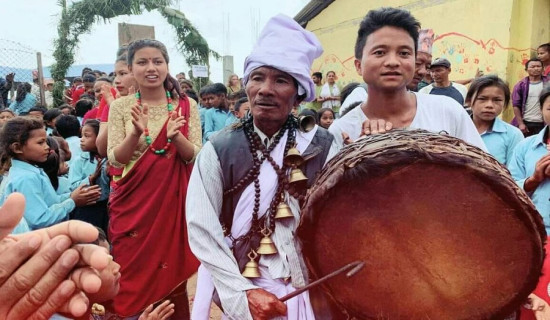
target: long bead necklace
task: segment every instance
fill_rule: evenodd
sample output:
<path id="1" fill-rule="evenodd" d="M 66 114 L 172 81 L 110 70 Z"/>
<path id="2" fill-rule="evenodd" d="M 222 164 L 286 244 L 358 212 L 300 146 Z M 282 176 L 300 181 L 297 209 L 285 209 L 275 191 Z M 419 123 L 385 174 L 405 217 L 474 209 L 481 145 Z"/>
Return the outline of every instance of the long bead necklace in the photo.
<path id="1" fill-rule="evenodd" d="M 288 189 L 288 182 L 285 175 L 287 169 L 285 165 L 281 167 L 274 161 L 270 154 L 284 134 L 288 130 L 288 135 L 287 142 L 285 146 L 284 154 L 286 155 L 288 151 L 295 143 L 295 132 L 297 125 L 294 118 L 290 116 L 274 139 L 273 143 L 267 149 L 263 144 L 258 134 L 254 130 L 252 117 L 243 122 L 243 128 L 249 144 L 250 151 L 254 159 L 254 164 L 251 171 L 232 188 L 224 192 L 224 196 L 230 194 L 247 185 L 252 181 L 254 182 L 254 188 L 255 192 L 252 216 L 251 229 L 244 235 L 236 239 L 230 236 L 230 232 L 226 230 L 234 245 L 238 242 L 251 237 L 253 233 L 268 232 L 269 235 L 275 230 L 275 221 L 274 216 L 276 212 L 276 206 L 279 203 L 285 189 Z M 278 178 L 276 191 L 267 212 L 263 228 L 259 223 L 260 189 L 259 178 L 260 168 L 262 164 L 266 160 L 270 163 L 277 174 Z M 258 151 L 263 155 L 257 157 Z"/>
<path id="2" fill-rule="evenodd" d="M 166 144 L 162 149 L 158 150 L 155 149 L 152 145 L 153 141 L 148 128 L 146 126 L 144 129 L 145 141 L 149 148 L 152 152 L 158 155 L 161 155 L 165 153 L 170 148 L 171 142 L 172 142 L 170 138 L 167 139 L 167 143 Z M 168 114 L 170 114 L 174 109 L 172 102 L 171 95 L 169 91 L 166 91 L 167 102 L 167 106 Z M 136 92 L 135 96 L 137 100 L 137 104 L 141 107 L 142 107 L 141 95 L 139 91 L 137 92 Z"/>

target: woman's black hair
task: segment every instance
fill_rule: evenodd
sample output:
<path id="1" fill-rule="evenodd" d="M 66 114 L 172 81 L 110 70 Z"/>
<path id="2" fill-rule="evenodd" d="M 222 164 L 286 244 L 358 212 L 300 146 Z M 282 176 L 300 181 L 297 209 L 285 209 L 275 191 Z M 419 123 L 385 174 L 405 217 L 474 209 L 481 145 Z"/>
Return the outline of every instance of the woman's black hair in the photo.
<path id="1" fill-rule="evenodd" d="M 82 127 L 87 126 L 91 127 L 94 131 L 96 135 L 96 137 L 99 133 L 99 130 L 100 124 L 99 120 L 95 119 L 89 119 L 82 125 L 84 126 Z"/>
<path id="2" fill-rule="evenodd" d="M 46 161 L 37 165 L 42 168 L 47 175 L 53 187 L 57 191 L 59 184 L 58 174 L 60 165 L 60 156 L 59 145 L 54 137 L 47 137 L 47 142 L 50 148 L 50 153 Z"/>
<path id="3" fill-rule="evenodd" d="M 38 129 L 44 129 L 43 121 L 30 117 L 16 117 L 7 121 L 2 128 L 0 132 L 0 174 L 2 174 L 8 170 L 11 165 L 11 159 L 17 156 L 10 146 L 14 143 L 19 143 L 22 147 L 28 140 L 32 131 Z"/>
<path id="4" fill-rule="evenodd" d="M 31 85 L 29 83 L 25 82 L 19 84 L 16 91 L 16 99 L 14 99 L 18 102 L 22 102 L 25 99 L 27 94 L 30 93 L 31 89 Z"/>
<path id="5" fill-rule="evenodd" d="M 474 104 L 477 99 L 479 93 L 485 88 L 494 86 L 500 88 L 504 93 L 504 106 L 507 106 L 509 104 L 511 95 L 509 87 L 507 83 L 496 75 L 486 75 L 475 79 L 470 85 L 466 97 L 465 101 L 470 107 Z"/>
<path id="6" fill-rule="evenodd" d="M 165 45 L 161 42 L 156 40 L 148 39 L 141 39 L 133 42 L 128 46 L 127 57 L 128 58 L 127 63 L 131 68 L 136 52 L 141 49 L 146 48 L 154 48 L 159 50 L 163 56 L 167 64 L 169 64 L 169 57 L 167 49 Z M 173 99 L 182 98 L 186 96 L 182 90 L 177 79 L 173 77 L 168 73 L 166 78 L 164 82 L 164 89 L 171 93 Z"/>

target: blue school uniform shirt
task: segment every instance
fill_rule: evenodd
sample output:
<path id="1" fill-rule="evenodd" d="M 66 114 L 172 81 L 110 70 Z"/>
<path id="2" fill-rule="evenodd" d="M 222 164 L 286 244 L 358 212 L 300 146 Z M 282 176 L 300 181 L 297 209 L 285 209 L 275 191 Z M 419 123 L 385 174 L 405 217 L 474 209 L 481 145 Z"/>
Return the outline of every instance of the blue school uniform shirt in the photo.
<path id="1" fill-rule="evenodd" d="M 239 120 L 232 112 L 230 112 L 225 123 L 225 127 L 226 127 L 230 125 Z"/>
<path id="2" fill-rule="evenodd" d="M 98 161 L 94 158 L 90 159 L 91 156 L 89 152 L 82 152 L 74 161 L 69 171 L 69 179 L 71 192 L 81 185 L 90 185 L 89 176 L 95 172 Z M 110 188 L 108 173 L 107 173 L 106 160 L 102 167 L 101 173 L 96 182 L 101 188 L 101 195 L 98 201 L 108 200 Z"/>
<path id="3" fill-rule="evenodd" d="M 63 175 L 65 176 L 59 176 L 58 179 L 58 185 L 57 194 L 59 195 L 70 194 L 71 192 L 70 183 L 67 175 Z"/>
<path id="4" fill-rule="evenodd" d="M 497 118 L 495 118 L 492 128 L 480 135 L 485 144 L 490 154 L 494 156 L 501 164 L 508 165 L 512 157 L 512 155 L 517 144 L 522 141 L 524 137 L 521 131 L 517 128 Z"/>
<path id="5" fill-rule="evenodd" d="M 25 162 L 13 159 L 8 175 L 5 179 L 7 180 L 5 188 L 0 195 L 0 203 L 3 204 L 6 199 L 11 193 L 16 192 L 22 193 L 26 200 L 25 212 L 23 218 L 16 228 L 13 233 L 20 233 L 51 226 L 67 219 L 70 212 L 75 208 L 75 204 L 68 194 L 64 195 L 58 195 L 51 184 L 50 180 L 43 170 L 35 166 Z"/>
<path id="6" fill-rule="evenodd" d="M 76 136 L 72 136 L 72 137 L 65 138 L 65 140 L 68 144 L 69 148 L 71 152 L 71 159 L 69 162 L 69 168 L 71 168 L 73 162 L 81 156 L 79 155 L 83 152 L 80 146 L 80 138 Z"/>
<path id="7" fill-rule="evenodd" d="M 544 137 L 548 127 L 547 125 L 539 134 L 526 138 L 517 145 L 512 156 L 511 160 L 508 165 L 509 171 L 516 182 L 523 190 L 526 179 L 533 175 L 537 161 L 545 155 L 549 153 Z M 528 194 L 544 221 L 546 232 L 550 235 L 550 178 L 546 178 L 537 188 L 535 191 Z"/>
<path id="8" fill-rule="evenodd" d="M 230 113 L 228 110 L 225 109 L 213 108 L 208 109 L 205 114 L 204 141 L 208 141 L 209 137 L 216 132 L 224 128 L 227 119 Z"/>
<path id="9" fill-rule="evenodd" d="M 36 97 L 32 94 L 31 93 L 27 93 L 24 99 L 20 102 L 18 102 L 15 100 L 10 104 L 9 109 L 15 113 L 17 115 L 19 115 L 23 113 L 28 113 L 32 107 L 33 108 L 36 105 L 37 101 Z"/>
<path id="10" fill-rule="evenodd" d="M 203 137 L 204 137 L 205 121 L 205 114 L 208 109 L 205 107 L 200 106 L 199 109 L 199 113 L 201 124 L 201 128 Z M 204 139 L 203 140 L 204 142 Z"/>

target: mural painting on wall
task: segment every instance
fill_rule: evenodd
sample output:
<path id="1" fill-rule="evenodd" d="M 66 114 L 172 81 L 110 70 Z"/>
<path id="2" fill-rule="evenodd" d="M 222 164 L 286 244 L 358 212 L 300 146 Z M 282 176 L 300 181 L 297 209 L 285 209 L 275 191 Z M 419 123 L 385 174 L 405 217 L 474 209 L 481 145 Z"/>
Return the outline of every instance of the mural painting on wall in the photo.
<path id="1" fill-rule="evenodd" d="M 495 39 L 490 39 L 486 41 L 480 40 L 476 40 L 466 35 L 454 32 L 438 35 L 435 40 L 433 57 L 444 57 L 451 61 L 452 70 L 455 74 L 455 78 L 466 78 L 474 76 L 478 68 L 486 74 L 490 73 L 497 74 L 503 78 L 506 74 L 507 63 L 514 64 L 524 64 L 530 57 L 532 49 L 528 48 L 523 49 L 503 46 Z M 524 73 L 520 71 L 518 75 L 508 75 L 508 77 L 515 77 L 520 78 L 524 77 Z"/>
<path id="2" fill-rule="evenodd" d="M 486 74 L 497 74 L 502 77 L 506 77 L 506 70 L 507 64 L 519 64 L 524 65 L 529 58 L 534 49 L 528 48 L 523 48 L 503 47 L 496 39 L 490 39 L 486 41 L 478 40 L 463 34 L 455 32 L 451 32 L 435 36 L 432 55 L 434 58 L 439 57 L 445 57 L 451 62 L 453 75 L 452 77 L 456 79 L 463 79 L 473 77 L 478 69 L 482 71 Z M 337 75 L 337 81 L 342 86 L 359 79 L 354 64 L 354 56 L 348 56 L 343 59 L 334 54 L 326 54 L 314 63 L 313 71 L 319 71 L 325 74 L 329 71 L 335 71 Z M 515 75 L 507 75 L 507 78 L 514 78 L 519 79 L 525 76 L 524 72 L 520 68 Z M 432 29 L 427 29 L 432 33 L 428 35 L 431 39 L 433 33 Z"/>

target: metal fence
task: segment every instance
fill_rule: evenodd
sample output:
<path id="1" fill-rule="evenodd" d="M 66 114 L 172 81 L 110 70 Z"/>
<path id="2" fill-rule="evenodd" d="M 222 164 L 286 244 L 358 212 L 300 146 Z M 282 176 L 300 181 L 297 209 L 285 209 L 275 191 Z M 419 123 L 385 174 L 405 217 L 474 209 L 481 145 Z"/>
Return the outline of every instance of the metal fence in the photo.
<path id="1" fill-rule="evenodd" d="M 20 43 L 4 39 L 0 39 L 0 77 L 5 79 L 7 75 L 13 73 L 15 74 L 14 81 L 9 97 L 10 99 L 13 98 L 18 84 L 24 82 L 32 83 L 34 78 L 38 78 L 39 53 L 33 49 Z M 36 97 L 39 102 L 43 93 L 43 84 L 41 87 L 41 95 Z M 33 71 L 35 72 L 35 76 L 33 78 Z"/>

